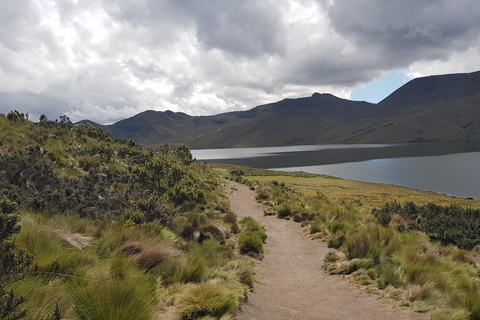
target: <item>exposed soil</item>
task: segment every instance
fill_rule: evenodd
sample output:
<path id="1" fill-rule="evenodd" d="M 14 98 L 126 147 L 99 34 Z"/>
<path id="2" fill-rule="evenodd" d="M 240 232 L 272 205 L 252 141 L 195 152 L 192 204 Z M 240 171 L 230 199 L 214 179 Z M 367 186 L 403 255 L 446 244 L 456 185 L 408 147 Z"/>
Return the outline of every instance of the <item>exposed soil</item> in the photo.
<path id="1" fill-rule="evenodd" d="M 63 230 L 53 229 L 51 229 L 50 232 L 65 241 L 73 247 L 79 250 L 83 250 L 85 248 L 91 245 L 91 241 L 93 240 L 93 237 L 85 236 L 81 234 L 77 233 L 73 233 L 67 232 Z"/>
<path id="2" fill-rule="evenodd" d="M 321 267 L 325 256 L 331 249 L 327 248 L 326 244 L 319 241 L 314 241 L 303 235 L 300 224 L 290 221 L 278 219 L 273 216 L 264 216 L 263 212 L 266 207 L 256 202 L 255 197 L 256 193 L 246 186 L 227 180 L 225 190 L 230 199 L 232 211 L 237 214 L 238 219 L 250 216 L 266 227 L 268 238 L 265 247 L 266 252 L 263 260 L 257 263 L 256 270 L 259 280 L 255 287 L 255 292 L 250 294 L 247 301 L 237 315 L 237 320 L 284 319 L 353 319 L 357 320 L 368 319 L 429 319 L 426 315 L 413 314 L 392 303 L 382 302 L 379 295 L 363 291 L 349 284 L 347 280 L 339 276 L 332 276 L 325 273 Z"/>

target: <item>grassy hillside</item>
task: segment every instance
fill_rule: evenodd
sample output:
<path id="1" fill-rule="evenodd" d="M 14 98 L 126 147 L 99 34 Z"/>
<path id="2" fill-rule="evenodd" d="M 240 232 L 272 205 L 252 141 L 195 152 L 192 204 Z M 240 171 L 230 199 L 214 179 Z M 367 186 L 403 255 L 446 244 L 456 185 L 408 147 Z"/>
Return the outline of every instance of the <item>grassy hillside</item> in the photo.
<path id="1" fill-rule="evenodd" d="M 192 160 L 188 147 L 182 146 L 171 150 L 167 144 L 158 149 L 144 149 L 134 141 L 114 139 L 100 128 L 85 124 L 72 125 L 65 116 L 58 121 L 43 120 L 38 123 L 29 122 L 24 115 L 16 111 L 0 117 L 0 268 L 3 274 L 0 278 L 1 312 L 2 317 L 15 315 L 29 319 L 150 319 L 163 313 L 182 319 L 195 319 L 209 316 L 230 318 L 244 298 L 244 292 L 253 286 L 253 262 L 236 254 L 236 237 L 252 231 L 243 223 L 238 224 L 219 185 L 221 178 L 211 169 Z"/>

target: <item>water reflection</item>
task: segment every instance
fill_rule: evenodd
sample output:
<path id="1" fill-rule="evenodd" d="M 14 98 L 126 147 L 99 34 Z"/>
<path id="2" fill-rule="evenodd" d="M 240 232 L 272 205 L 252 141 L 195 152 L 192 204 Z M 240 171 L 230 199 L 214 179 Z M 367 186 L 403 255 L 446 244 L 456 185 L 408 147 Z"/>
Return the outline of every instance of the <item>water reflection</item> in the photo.
<path id="1" fill-rule="evenodd" d="M 394 184 L 459 196 L 480 199 L 480 141 L 452 141 L 448 142 L 434 142 L 370 145 L 341 145 L 299 146 L 254 148 L 192 150 L 192 155 L 199 160 L 235 164 L 261 168 L 311 172 L 327 174 L 347 179 Z"/>
<path id="2" fill-rule="evenodd" d="M 392 184 L 463 197 L 469 197 L 480 200 L 480 173 L 478 169 L 480 162 L 480 152 L 473 153 L 464 153 L 426 157 L 379 159 L 360 162 L 289 168 L 277 168 L 273 170 L 302 171 L 331 175 L 347 179 L 371 182 Z"/>

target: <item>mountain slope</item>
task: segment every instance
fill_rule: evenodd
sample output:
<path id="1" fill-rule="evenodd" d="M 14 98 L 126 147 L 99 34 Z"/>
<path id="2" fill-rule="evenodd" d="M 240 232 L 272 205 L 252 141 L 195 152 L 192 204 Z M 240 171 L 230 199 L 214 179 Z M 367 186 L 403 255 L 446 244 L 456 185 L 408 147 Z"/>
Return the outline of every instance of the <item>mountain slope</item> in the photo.
<path id="1" fill-rule="evenodd" d="M 341 99 L 330 94 L 314 94 L 310 97 L 295 99 L 288 99 L 256 107 L 250 110 L 226 113 L 212 116 L 193 117 L 183 113 L 147 111 L 109 126 L 102 126 L 116 137 L 134 139 L 141 144 L 153 146 L 167 142 L 171 144 L 186 144 L 193 148 L 249 147 L 310 144 L 341 143 L 375 143 L 446 140 L 480 139 L 480 72 L 464 74 L 453 74 L 420 78 L 412 80 L 394 92 L 378 104 Z"/>

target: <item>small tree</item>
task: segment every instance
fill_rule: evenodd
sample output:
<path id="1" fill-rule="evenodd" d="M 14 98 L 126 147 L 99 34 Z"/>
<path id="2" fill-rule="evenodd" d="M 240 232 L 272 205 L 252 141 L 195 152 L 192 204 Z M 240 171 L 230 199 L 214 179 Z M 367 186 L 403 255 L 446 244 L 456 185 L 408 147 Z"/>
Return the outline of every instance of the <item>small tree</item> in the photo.
<path id="1" fill-rule="evenodd" d="M 15 110 L 14 110 L 7 114 L 7 119 L 12 122 L 17 123 L 26 122 L 24 121 L 28 120 L 28 112 L 26 116 L 24 113 L 20 113 L 19 111 Z"/>
<path id="2" fill-rule="evenodd" d="M 193 162 L 193 160 L 191 152 L 188 146 L 184 145 L 180 145 L 177 149 L 176 151 L 176 155 L 180 158 L 183 163 L 183 164 L 187 165 Z"/>
<path id="3" fill-rule="evenodd" d="M 71 127 L 73 125 L 72 122 L 68 116 L 64 115 L 63 115 L 58 118 L 60 119 L 59 124 L 63 127 Z"/>
<path id="4" fill-rule="evenodd" d="M 20 305 L 26 301 L 25 297 L 16 297 L 13 290 L 7 290 L 6 286 L 11 283 L 19 280 L 23 278 L 28 270 L 28 268 L 32 261 L 32 256 L 23 250 L 18 250 L 14 241 L 10 237 L 19 232 L 21 227 L 17 224 L 18 217 L 11 214 L 16 207 L 16 203 L 9 201 L 5 196 L 0 202 L 0 319 L 7 319 L 11 320 L 24 318 L 26 314 L 26 310 L 20 310 Z"/>

